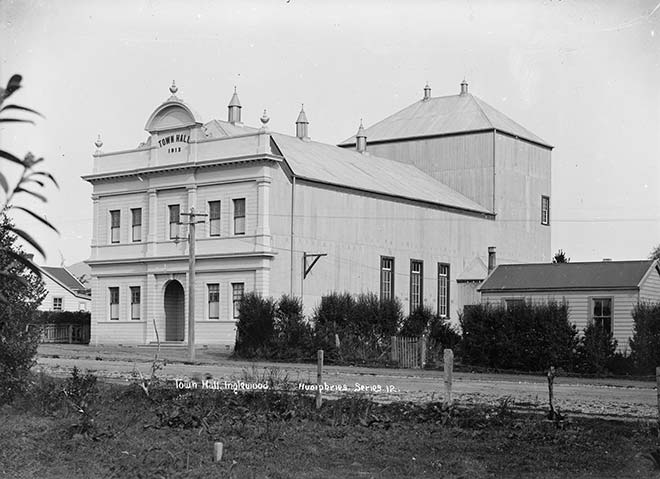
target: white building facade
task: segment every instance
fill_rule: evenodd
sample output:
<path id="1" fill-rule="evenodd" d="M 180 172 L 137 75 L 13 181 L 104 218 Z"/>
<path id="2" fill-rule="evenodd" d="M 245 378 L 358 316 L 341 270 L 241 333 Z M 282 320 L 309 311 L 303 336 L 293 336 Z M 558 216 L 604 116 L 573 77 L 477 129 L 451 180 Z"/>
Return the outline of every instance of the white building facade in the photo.
<path id="1" fill-rule="evenodd" d="M 265 111 L 260 129 L 241 124 L 241 105 L 235 92 L 229 104 L 228 121 L 203 121 L 178 95 L 173 84 L 170 97 L 153 112 L 144 126 L 150 137 L 136 149 L 105 153 L 99 140 L 92 174 L 83 177 L 93 185 L 94 220 L 91 258 L 93 301 L 91 343 L 147 344 L 157 340 L 177 342 L 188 340 L 188 226 L 189 210 L 204 214 L 196 228 L 195 344 L 234 346 L 238 302 L 244 293 L 253 290 L 265 296 L 301 295 L 308 312 L 324 294 L 334 291 L 374 292 L 383 297 L 398 296 L 406 312 L 423 304 L 453 321 L 464 305 L 475 302 L 477 281 L 487 275 L 477 267 L 486 263 L 488 247 L 496 246 L 499 256 L 516 262 L 549 260 L 550 254 L 549 206 L 540 205 L 541 197 L 550 197 L 549 153 L 532 166 L 544 178 L 523 184 L 522 197 L 514 185 L 498 191 L 504 205 L 508 190 L 517 202 L 526 202 L 524 213 L 529 216 L 522 242 L 519 228 L 508 237 L 494 205 L 450 187 L 412 162 L 401 158 L 386 159 L 370 154 L 363 143 L 354 148 L 342 148 L 309 140 L 307 116 L 301 110 L 294 137 L 268 131 Z M 514 166 L 521 165 L 516 181 L 529 177 L 529 160 L 519 148 Z M 305 276 L 305 255 L 325 254 Z M 470 281 L 459 281 L 469 271 Z M 471 141 L 467 130 L 463 141 Z M 495 175 L 492 170 L 477 173 Z"/>

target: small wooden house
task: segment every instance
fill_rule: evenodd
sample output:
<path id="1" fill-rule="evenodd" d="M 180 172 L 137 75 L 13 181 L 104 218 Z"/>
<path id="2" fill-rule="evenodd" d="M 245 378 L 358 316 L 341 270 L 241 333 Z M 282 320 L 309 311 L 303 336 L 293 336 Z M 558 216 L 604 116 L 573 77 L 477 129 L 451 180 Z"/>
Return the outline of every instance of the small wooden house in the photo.
<path id="1" fill-rule="evenodd" d="M 65 267 L 58 267 L 40 266 L 45 287 L 47 291 L 47 295 L 40 305 L 39 310 L 46 311 L 90 311 L 91 297 L 89 290 L 72 274 Z"/>
<path id="2" fill-rule="evenodd" d="M 498 265 L 479 288 L 482 303 L 502 303 L 506 305 L 521 301 L 542 302 L 553 300 L 559 302 L 565 301 L 569 307 L 569 318 L 577 327 L 581 331 L 591 322 L 596 322 L 612 332 L 614 337 L 618 342 L 618 350 L 625 351 L 628 347 L 628 339 L 633 335 L 633 321 L 632 312 L 635 305 L 641 301 L 660 302 L 660 267 L 657 260 L 645 260 L 641 261 L 613 261 L 573 263 Z"/>

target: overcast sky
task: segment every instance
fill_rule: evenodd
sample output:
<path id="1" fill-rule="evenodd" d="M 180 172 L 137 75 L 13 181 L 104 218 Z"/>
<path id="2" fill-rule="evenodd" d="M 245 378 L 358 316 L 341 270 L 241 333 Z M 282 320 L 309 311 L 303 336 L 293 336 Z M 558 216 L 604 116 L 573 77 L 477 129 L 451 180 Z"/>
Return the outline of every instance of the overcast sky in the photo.
<path id="1" fill-rule="evenodd" d="M 79 177 L 91 173 L 93 142 L 101 132 L 105 151 L 134 148 L 148 136 L 143 127 L 151 112 L 169 96 L 168 87 L 175 78 L 180 96 L 207 120 L 225 119 L 234 84 L 238 88 L 245 123 L 256 126 L 264 108 L 268 109 L 271 130 L 292 134 L 301 103 L 305 104 L 312 139 L 335 144 L 354 134 L 362 117 L 366 127 L 420 99 L 427 80 L 434 96 L 457 94 L 465 76 L 471 92 L 555 146 L 552 156 L 552 250 L 564 249 L 573 261 L 643 259 L 660 240 L 660 11 L 656 1 L 597 2 L 577 1 L 338 1 L 272 0 L 259 2 L 173 1 L 0 1 L 0 82 L 4 85 L 13 72 L 24 75 L 24 88 L 11 99 L 16 103 L 34 108 L 47 116 L 34 127 L 13 125 L 0 130 L 1 147 L 21 156 L 28 150 L 46 158 L 45 167 L 58 177 L 62 190 L 48 191 L 49 204 L 38 209 L 61 230 L 60 238 L 21 218 L 47 248 L 47 264 L 73 263 L 89 258 L 92 214 L 91 186 Z M 0 163 L 3 173 L 15 173 L 5 161 Z"/>

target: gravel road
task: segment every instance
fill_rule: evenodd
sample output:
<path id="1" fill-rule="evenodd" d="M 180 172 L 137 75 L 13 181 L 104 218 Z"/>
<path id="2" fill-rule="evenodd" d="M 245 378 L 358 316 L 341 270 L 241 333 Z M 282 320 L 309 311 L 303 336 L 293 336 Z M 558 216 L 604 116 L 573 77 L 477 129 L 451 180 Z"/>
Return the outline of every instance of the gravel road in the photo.
<path id="1" fill-rule="evenodd" d="M 567 413 L 618 417 L 647 420 L 656 418 L 658 413 L 655 383 L 620 379 L 587 379 L 568 377 L 557 377 L 554 388 L 555 406 Z M 442 370 L 380 369 L 337 366 L 325 366 L 322 378 L 329 387 L 346 390 L 333 395 L 359 392 L 367 394 L 377 401 L 398 400 L 420 402 L 443 399 L 445 390 Z M 271 374 L 295 383 L 316 383 L 316 365 L 236 361 L 229 359 L 226 354 L 204 350 L 198 351 L 195 364 L 185 363 L 185 350 L 161 350 L 161 357 L 168 359 L 168 364 L 158 374 L 173 382 L 191 380 L 199 384 L 202 378 L 211 377 L 221 383 L 241 380 L 254 382 Z M 121 381 L 129 381 L 136 369 L 149 376 L 155 350 L 146 348 L 99 347 L 66 345 L 41 345 L 36 369 L 57 376 L 68 375 L 75 365 L 80 369 L 92 371 L 100 377 Z M 541 376 L 467 373 L 456 372 L 453 381 L 453 397 L 459 403 L 496 403 L 507 397 L 512 407 L 536 410 L 547 410 L 547 380 Z"/>

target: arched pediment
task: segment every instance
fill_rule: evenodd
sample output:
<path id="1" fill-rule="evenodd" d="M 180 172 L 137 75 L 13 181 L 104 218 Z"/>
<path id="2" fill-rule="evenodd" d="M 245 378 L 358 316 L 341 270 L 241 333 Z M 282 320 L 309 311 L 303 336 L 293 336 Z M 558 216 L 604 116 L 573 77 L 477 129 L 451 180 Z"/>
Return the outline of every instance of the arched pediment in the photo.
<path id="1" fill-rule="evenodd" d="M 194 126 L 202 124 L 201 117 L 183 102 L 174 100 L 169 100 L 158 107 L 150 116 L 145 126 L 145 130 L 151 133 Z"/>

